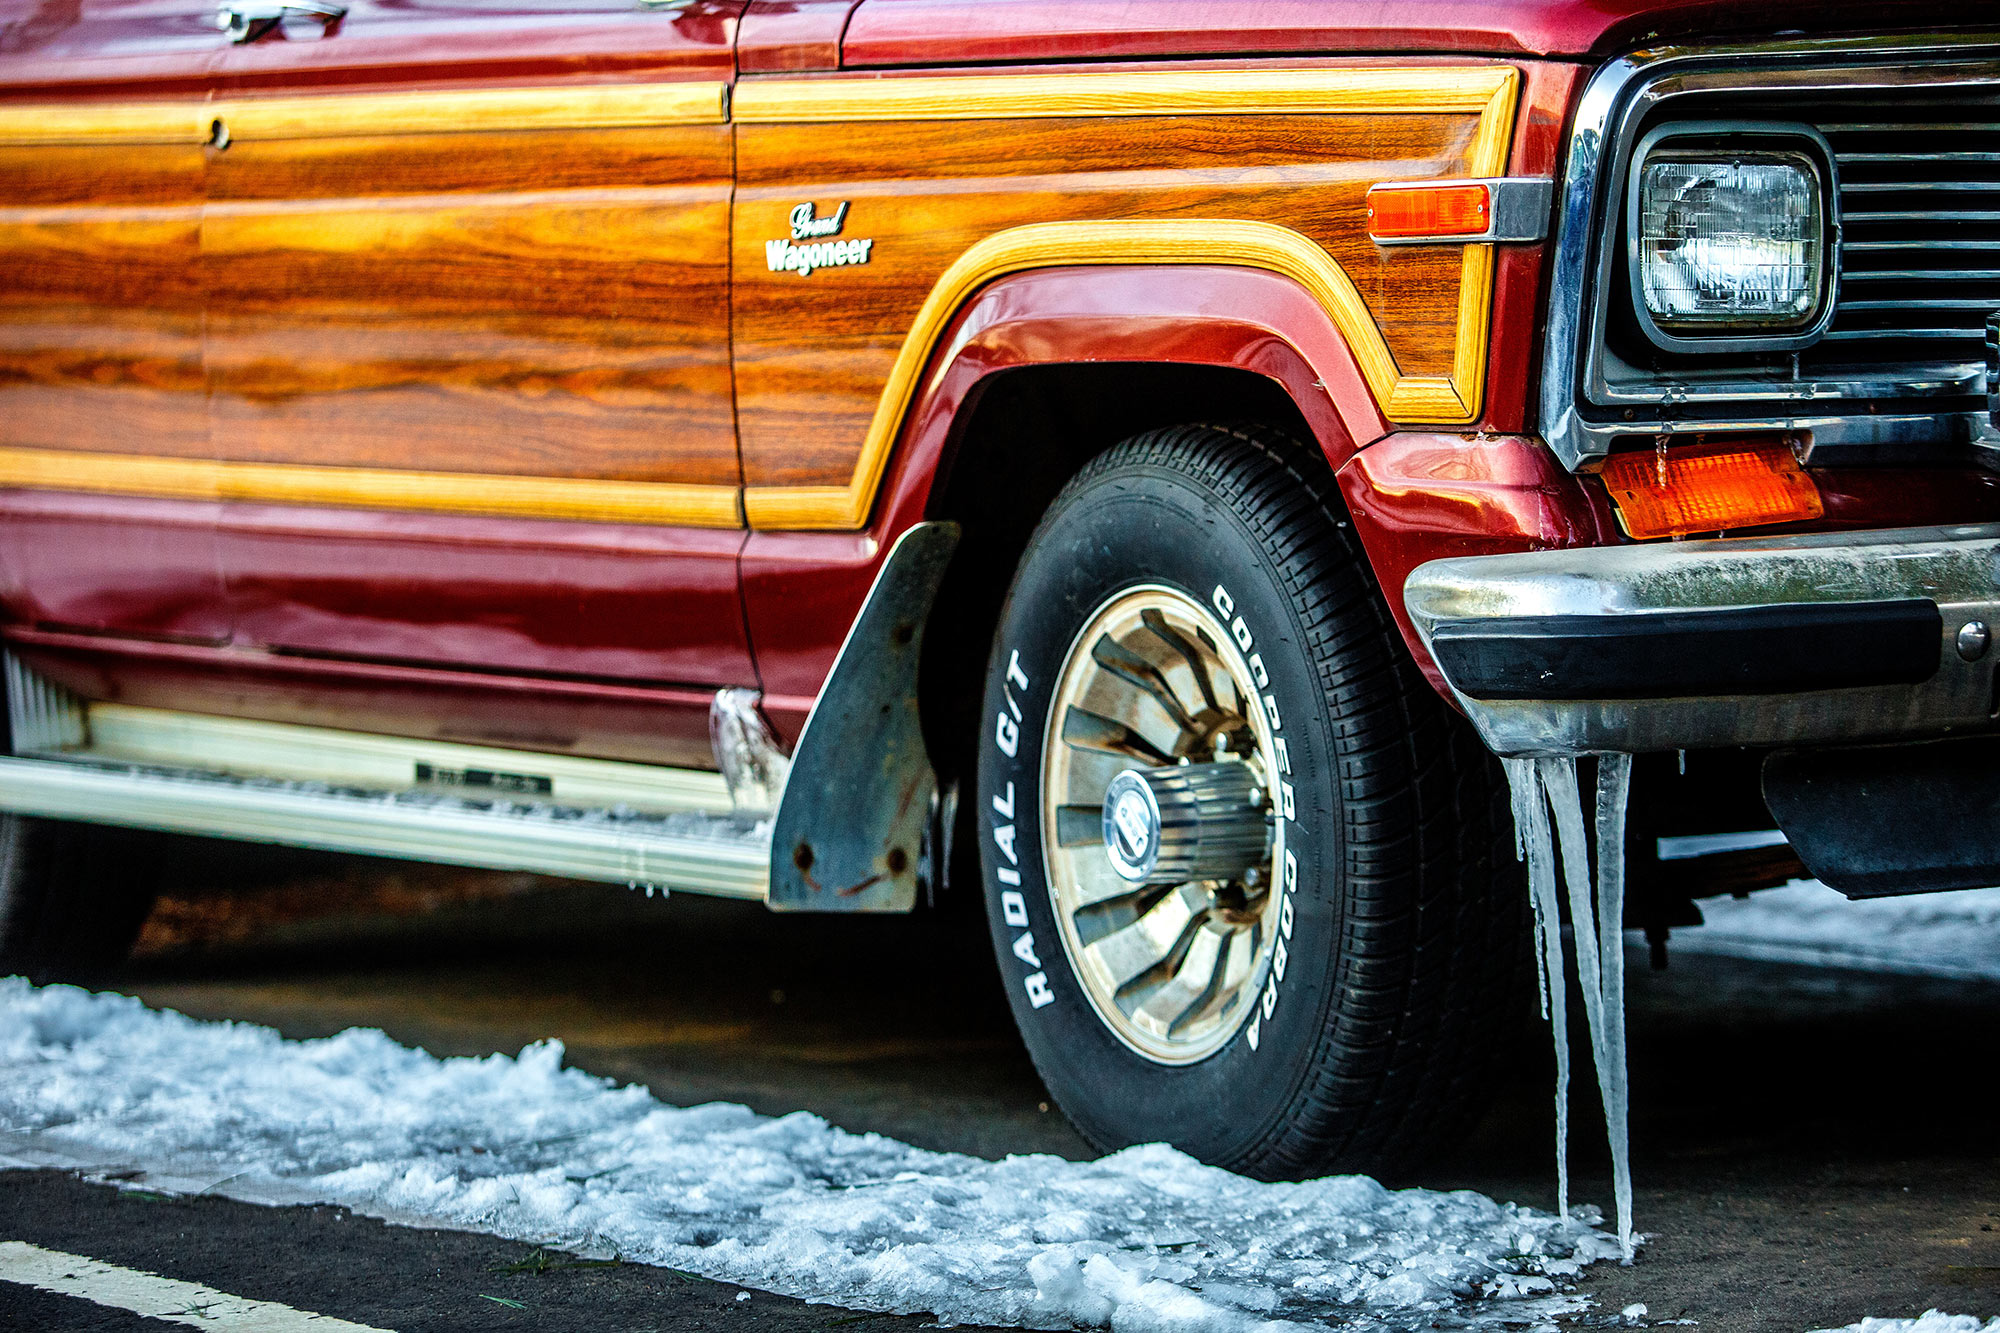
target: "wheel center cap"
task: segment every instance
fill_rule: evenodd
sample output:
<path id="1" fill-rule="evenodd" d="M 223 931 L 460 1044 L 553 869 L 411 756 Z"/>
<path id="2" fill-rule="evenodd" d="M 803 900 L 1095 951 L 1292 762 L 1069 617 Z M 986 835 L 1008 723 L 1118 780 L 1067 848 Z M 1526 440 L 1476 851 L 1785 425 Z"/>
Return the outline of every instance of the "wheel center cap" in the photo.
<path id="1" fill-rule="evenodd" d="M 1143 882 L 1151 873 L 1157 860 L 1160 815 L 1150 788 L 1136 772 L 1128 771 L 1118 775 L 1107 788 L 1103 817 L 1103 834 L 1107 853 L 1115 871 L 1124 879 Z"/>
<path id="2" fill-rule="evenodd" d="M 1104 847 L 1113 871 L 1132 883 L 1175 884 L 1201 879 L 1235 880 L 1269 857 L 1271 829 L 1260 787 L 1252 770 L 1242 762 L 1226 761 L 1147 769 L 1128 769 L 1116 775 L 1106 787 L 1102 816 Z"/>

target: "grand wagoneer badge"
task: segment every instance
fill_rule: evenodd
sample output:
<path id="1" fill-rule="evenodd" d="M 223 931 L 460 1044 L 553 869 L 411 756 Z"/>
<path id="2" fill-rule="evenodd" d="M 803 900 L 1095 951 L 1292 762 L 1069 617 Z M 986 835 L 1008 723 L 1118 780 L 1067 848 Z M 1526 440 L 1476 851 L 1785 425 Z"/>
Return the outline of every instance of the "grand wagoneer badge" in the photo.
<path id="1" fill-rule="evenodd" d="M 773 272 L 793 271 L 805 277 L 818 268 L 867 264 L 872 250 L 873 239 L 823 240 L 818 238 L 839 236 L 850 204 L 843 200 L 829 217 L 819 217 L 812 201 L 797 204 L 789 214 L 790 238 L 771 239 L 765 243 L 768 268 Z"/>

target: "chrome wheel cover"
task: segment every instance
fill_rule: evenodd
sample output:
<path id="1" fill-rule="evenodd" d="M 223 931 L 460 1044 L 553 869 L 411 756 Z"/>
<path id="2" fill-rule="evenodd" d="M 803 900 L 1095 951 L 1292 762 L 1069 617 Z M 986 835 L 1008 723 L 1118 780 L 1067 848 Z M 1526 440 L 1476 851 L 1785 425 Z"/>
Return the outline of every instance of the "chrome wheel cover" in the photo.
<path id="1" fill-rule="evenodd" d="M 1154 584 L 1125 589 L 1097 608 L 1071 644 L 1057 677 L 1042 748 L 1040 796 L 1044 869 L 1054 914 L 1073 973 L 1102 1020 L 1123 1043 L 1152 1062 L 1184 1066 L 1219 1051 L 1250 1016 L 1270 961 L 1278 921 L 1272 867 L 1283 864 L 1284 820 L 1275 821 L 1268 859 L 1236 879 L 1136 886 L 1113 871 L 1103 841 L 1103 801 L 1112 778 L 1123 769 L 1216 761 L 1249 764 L 1268 802 L 1273 771 L 1271 731 L 1249 667 L 1222 621 L 1184 592 Z"/>

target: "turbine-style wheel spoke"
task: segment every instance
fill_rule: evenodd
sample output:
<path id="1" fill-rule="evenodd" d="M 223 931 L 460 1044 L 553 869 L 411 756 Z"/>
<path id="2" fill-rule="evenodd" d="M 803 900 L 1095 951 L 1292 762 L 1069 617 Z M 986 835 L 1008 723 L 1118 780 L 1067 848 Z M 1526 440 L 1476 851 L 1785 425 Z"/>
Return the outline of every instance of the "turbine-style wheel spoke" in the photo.
<path id="1" fill-rule="evenodd" d="M 1066 848 L 1101 845 L 1103 838 L 1103 813 L 1101 805 L 1064 805 L 1056 810 L 1056 845 Z"/>
<path id="2" fill-rule="evenodd" d="M 1180 885 L 1134 921 L 1110 933 L 1083 949 L 1088 965 L 1108 982 L 1113 996 L 1140 979 L 1172 955 L 1188 927 L 1206 906 L 1206 895 L 1198 885 Z"/>
<path id="3" fill-rule="evenodd" d="M 1201 651 L 1169 623 L 1161 612 L 1155 609 L 1150 609 L 1142 613 L 1142 622 L 1147 630 L 1185 662 L 1203 696 L 1203 702 L 1208 710 L 1219 712 L 1223 711 L 1215 691 L 1209 662 Z"/>
<path id="4" fill-rule="evenodd" d="M 1161 1037 L 1171 1037 L 1178 1026 L 1195 1015 L 1213 995 L 1220 979 L 1225 954 L 1238 931 L 1213 920 L 1201 922 L 1169 980 L 1146 997 L 1130 1014 L 1133 1023 Z"/>
<path id="5" fill-rule="evenodd" d="M 1092 658 L 1109 673 L 1155 700 L 1184 736 L 1192 738 L 1200 734 L 1201 729 L 1174 692 L 1161 669 L 1137 653 L 1120 645 L 1108 635 L 1100 635 L 1092 646 Z"/>
<path id="6" fill-rule="evenodd" d="M 1065 948 L 1094 1007 L 1125 1044 L 1165 1063 L 1190 1063 L 1218 1050 L 1247 1020 L 1268 964 L 1275 898 L 1268 890 L 1272 860 L 1245 869 L 1241 881 L 1213 881 L 1165 886 L 1127 881 L 1113 868 L 1103 842 L 1103 804 L 1109 783 L 1124 768 L 1245 761 L 1261 779 L 1273 771 L 1274 745 L 1247 660 L 1209 608 L 1179 590 L 1149 586 L 1126 591 L 1099 609 L 1075 640 L 1058 677 L 1052 707 L 1062 743 L 1044 748 L 1041 806 L 1047 836 L 1042 849 Z M 1274 828 L 1271 856 L 1283 855 L 1283 824 Z"/>
<path id="7" fill-rule="evenodd" d="M 1124 723 L 1098 715 L 1075 705 L 1065 710 L 1062 727 L 1062 739 L 1068 745 L 1120 754 L 1157 766 L 1171 762 L 1171 757 L 1138 732 Z"/>
<path id="8" fill-rule="evenodd" d="M 1119 876 L 1102 853 L 1100 844 L 1074 857 L 1075 875 L 1068 888 L 1067 900 L 1073 909 L 1079 912 L 1152 891 L 1145 886 L 1133 884 Z"/>

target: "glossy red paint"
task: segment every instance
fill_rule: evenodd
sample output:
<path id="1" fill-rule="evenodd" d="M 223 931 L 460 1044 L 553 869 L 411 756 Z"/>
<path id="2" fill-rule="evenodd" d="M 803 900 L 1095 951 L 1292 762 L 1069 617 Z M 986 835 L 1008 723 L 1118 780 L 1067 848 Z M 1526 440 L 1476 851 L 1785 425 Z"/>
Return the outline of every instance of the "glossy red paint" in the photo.
<path id="1" fill-rule="evenodd" d="M 228 639 L 231 627 L 216 548 L 217 504 L 126 498 L 107 504 L 104 497 L 45 492 L 0 491 L 0 601 L 10 618 L 31 625 L 219 643 Z"/>
<path id="2" fill-rule="evenodd" d="M 843 41 L 843 64 L 854 67 L 1266 53 L 1444 52 L 1493 55 L 1576 56 L 1605 53 L 1624 44 L 1694 35 L 1709 38 L 1783 33 L 1801 26 L 1799 8 L 1779 2 L 1731 3 L 1726 0 L 1324 0 L 862 0 Z M 1815 32 L 1922 26 L 1936 21 L 1937 8 L 1899 0 L 1876 4 L 1837 0 L 1812 10 Z"/>
<path id="3" fill-rule="evenodd" d="M 755 679 L 737 589 L 736 559 L 745 537 L 741 531 L 507 519 L 441 514 L 239 504 L 222 508 L 217 542 L 238 646 L 512 672 L 562 674 L 673 684 L 744 685 Z"/>
<path id="4" fill-rule="evenodd" d="M 933 482 L 959 428 L 961 409 L 982 382 L 999 372 L 1030 366 L 1095 362 L 1142 362 L 1233 367 L 1276 381 L 1294 399 L 1335 467 L 1389 429 L 1340 335 L 1317 302 L 1290 280 L 1263 271 L 1223 266 L 1061 268 L 1022 273 L 991 284 L 960 312 L 938 343 L 883 483 L 869 529 L 863 534 L 753 532 L 743 551 L 743 592 L 752 641 L 774 725 L 789 738 L 820 688 L 886 550 L 900 533 L 926 515 Z"/>
<path id="5" fill-rule="evenodd" d="M 34 96 L 38 90 L 68 86 L 123 99 L 205 95 L 208 69 L 223 40 L 215 24 L 216 5 L 196 0 L 7 0 L 0 0 L 0 91 Z"/>
<path id="6" fill-rule="evenodd" d="M 566 680 L 286 656 L 254 651 L 70 634 L 16 627 L 5 632 L 5 644 L 29 667 L 87 698 L 263 720 L 697 768 L 713 768 L 708 735 L 710 691 L 643 687 L 613 682 Z"/>
<path id="7" fill-rule="evenodd" d="M 1338 474 L 1344 498 L 1390 612 L 1422 672 L 1441 693 L 1449 692 L 1410 622 L 1400 594 L 1410 572 L 1430 559 L 1607 544 L 1622 540 L 1601 489 L 1587 486 L 1563 469 L 1545 446 L 1529 438 L 1406 433 L 1395 435 L 1356 455 Z"/>
<path id="8" fill-rule="evenodd" d="M 734 72 L 732 45 L 743 0 L 695 0 L 684 9 L 646 11 L 627 0 L 569 0 L 537 10 L 499 10 L 475 0 L 355 0 L 348 14 L 322 36 L 221 46 L 214 67 L 220 93 L 231 95 L 269 91 L 295 92 L 369 85 L 456 85 L 500 81 L 607 81 L 652 79 L 727 80 Z"/>
<path id="9" fill-rule="evenodd" d="M 1516 434 L 1530 429 L 1535 400 L 1544 302 L 1546 244 L 1510 244 L 1495 246 L 1494 284 L 1485 397 L 1480 429 Z M 1559 169 L 1570 105 L 1588 71 L 1577 66 L 1543 61 L 1522 66 L 1523 88 L 1508 170 L 1512 175 L 1553 177 Z"/>
<path id="10" fill-rule="evenodd" d="M 339 85 L 583 79 L 596 82 L 659 77 L 729 79 L 734 71 L 732 45 L 743 0 L 699 0 L 674 11 L 641 10 L 627 0 L 571 0 L 561 8 L 498 11 L 475 0 L 351 0 L 348 15 L 322 32 L 316 24 L 304 24 L 244 45 L 233 44 L 216 28 L 213 0 L 92 0 L 87 6 L 61 0 L 0 0 L 0 90 L 22 97 L 44 96 L 52 89 L 99 92 L 124 99 L 176 93 L 203 95 L 218 78 L 221 91 L 236 93 Z"/>
<path id="11" fill-rule="evenodd" d="M 1827 509 L 1823 520 L 1799 526 L 1798 530 L 1854 530 L 1947 524 L 1990 523 L 2000 519 L 2000 476 L 1977 468 L 1848 468 L 1809 468 Z"/>
<path id="12" fill-rule="evenodd" d="M 783 744 L 794 745 L 893 538 L 877 538 L 876 531 L 901 532 L 922 517 L 899 505 L 892 520 L 863 533 L 753 532 L 745 546 L 740 565 L 745 613 L 756 657 L 765 713 Z"/>
<path id="13" fill-rule="evenodd" d="M 840 40 L 857 0 L 750 0 L 741 18 L 737 43 L 737 69 L 743 73 L 791 72 L 839 69 Z"/>

